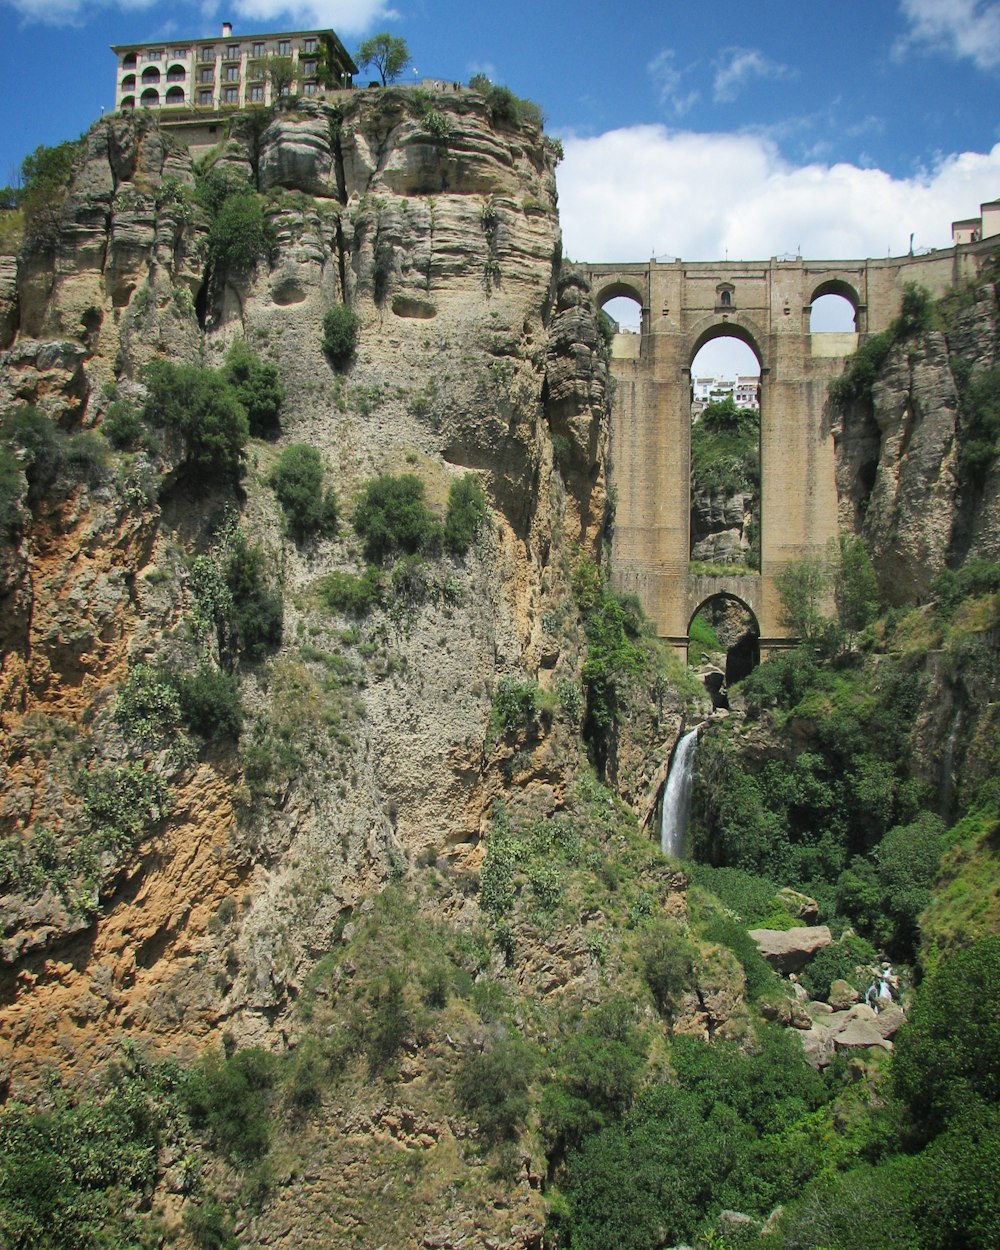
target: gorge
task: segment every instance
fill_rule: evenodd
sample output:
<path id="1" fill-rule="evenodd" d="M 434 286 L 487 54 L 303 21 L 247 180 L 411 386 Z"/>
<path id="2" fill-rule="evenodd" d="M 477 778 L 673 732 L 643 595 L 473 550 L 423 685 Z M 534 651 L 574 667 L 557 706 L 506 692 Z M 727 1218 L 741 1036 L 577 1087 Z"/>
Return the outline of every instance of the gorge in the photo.
<path id="1" fill-rule="evenodd" d="M 692 760 L 695 787 L 686 845 L 657 824 L 668 760 L 693 747 L 713 700 L 686 665 L 689 535 L 678 547 L 685 606 L 660 621 L 636 567 L 615 567 L 622 542 L 642 545 L 643 505 L 619 455 L 629 400 L 595 301 L 598 274 L 563 261 L 554 181 L 559 152 L 530 105 L 502 88 L 440 92 L 388 87 L 232 115 L 216 151 L 198 163 L 147 115 L 102 118 L 69 154 L 68 176 L 41 188 L 0 262 L 1 769 L 0 832 L 0 1245 L 66 1247 L 636 1247 L 984 1247 L 996 1244 L 1000 971 L 996 864 L 1000 613 L 998 270 L 986 248 L 937 290 L 906 286 L 857 349 L 809 377 L 810 429 L 823 446 L 821 527 L 785 551 L 765 484 L 766 634 Z M 903 1007 L 876 1030 L 859 1000 L 883 956 L 904 972 Z M 655 452 L 679 464 L 689 526 L 687 435 Z M 765 474 L 781 452 L 764 400 Z"/>

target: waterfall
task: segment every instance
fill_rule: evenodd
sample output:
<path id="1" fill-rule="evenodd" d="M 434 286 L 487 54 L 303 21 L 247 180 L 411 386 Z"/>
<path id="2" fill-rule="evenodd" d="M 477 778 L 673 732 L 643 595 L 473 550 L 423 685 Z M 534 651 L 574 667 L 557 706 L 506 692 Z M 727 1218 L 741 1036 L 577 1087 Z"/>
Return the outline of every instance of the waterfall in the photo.
<path id="1" fill-rule="evenodd" d="M 661 849 L 664 854 L 679 858 L 684 854 L 693 778 L 693 764 L 698 735 L 698 730 L 692 730 L 681 738 L 675 750 L 663 796 L 661 823 Z"/>

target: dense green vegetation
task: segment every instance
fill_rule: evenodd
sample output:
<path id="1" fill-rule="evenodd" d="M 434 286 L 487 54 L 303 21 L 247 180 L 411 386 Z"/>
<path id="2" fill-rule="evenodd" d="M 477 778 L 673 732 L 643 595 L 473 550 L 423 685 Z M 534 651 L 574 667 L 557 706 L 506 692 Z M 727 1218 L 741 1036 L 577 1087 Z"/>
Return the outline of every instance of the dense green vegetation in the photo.
<path id="1" fill-rule="evenodd" d="M 488 516 L 485 496 L 474 475 L 468 474 L 450 485 L 446 514 L 443 524 L 426 504 L 424 483 L 414 474 L 393 475 L 383 474 L 366 485 L 354 508 L 353 526 L 363 540 L 365 557 L 372 565 L 381 565 L 395 555 L 436 555 L 444 547 L 452 554 L 462 557 L 468 550 Z"/>
<path id="2" fill-rule="evenodd" d="M 759 561 L 760 418 L 759 409 L 742 409 L 737 407 L 731 396 L 711 403 L 693 420 L 691 430 L 691 481 L 692 497 L 721 496 L 729 498 L 742 492 L 754 495 L 751 545 L 746 557 L 749 568 L 757 568 Z"/>
<path id="3" fill-rule="evenodd" d="M 335 531 L 337 516 L 336 498 L 331 488 L 323 489 L 324 469 L 318 449 L 306 444 L 293 444 L 283 451 L 270 477 L 270 482 L 284 511 L 287 531 L 296 543 L 301 543 L 313 536 L 329 535 Z"/>
<path id="4" fill-rule="evenodd" d="M 0 534 L 9 538 L 16 534 L 27 519 L 29 511 L 36 512 L 45 499 L 59 496 L 56 486 L 61 484 L 63 495 L 69 487 L 80 482 L 96 485 L 109 476 L 109 456 L 101 439 L 89 430 L 69 435 L 54 421 L 33 407 L 25 405 L 9 409 L 0 418 Z"/>
<path id="5" fill-rule="evenodd" d="M 323 349 L 334 365 L 340 369 L 349 361 L 355 350 L 359 331 L 359 318 L 346 304 L 336 304 L 326 311 L 323 320 Z"/>

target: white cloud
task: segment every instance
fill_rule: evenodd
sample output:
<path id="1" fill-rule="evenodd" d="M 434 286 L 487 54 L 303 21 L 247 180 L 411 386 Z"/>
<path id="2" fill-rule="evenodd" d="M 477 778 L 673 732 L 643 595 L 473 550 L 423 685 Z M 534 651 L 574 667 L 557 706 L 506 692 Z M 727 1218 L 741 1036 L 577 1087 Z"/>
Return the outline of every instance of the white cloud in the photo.
<path id="1" fill-rule="evenodd" d="M 697 90 L 685 91 L 683 84 L 687 70 L 678 69 L 674 61 L 675 53 L 672 49 L 663 49 L 647 66 L 647 71 L 650 75 L 656 88 L 661 104 L 671 109 L 676 116 L 681 116 L 690 110 L 700 97 Z"/>
<path id="2" fill-rule="evenodd" d="M 787 67 L 771 60 L 758 50 L 734 47 L 723 50 L 717 59 L 713 90 L 715 102 L 732 102 L 753 77 L 773 79 L 785 77 L 790 73 Z"/>
<path id="3" fill-rule="evenodd" d="M 316 28 L 331 27 L 343 36 L 355 36 L 365 33 L 377 22 L 398 17 L 397 13 L 383 0 L 232 0 L 225 12 L 239 29 L 240 19 L 249 24 L 277 24 L 285 28 Z M 27 21 L 53 25 L 82 25 L 97 9 L 108 8 L 130 11 L 152 8 L 158 0 L 4 0 Z M 190 27 L 200 26 L 205 17 L 214 15 L 219 7 L 213 0 L 195 0 L 188 3 L 174 5 L 173 15 L 188 10 Z M 184 16 L 177 16 L 178 29 L 185 26 Z"/>
<path id="4" fill-rule="evenodd" d="M 558 173 L 561 218 L 566 252 L 572 259 L 591 261 L 642 261 L 653 255 L 675 255 L 694 260 L 757 259 L 797 252 L 810 259 L 863 258 L 905 253 L 913 230 L 915 246 L 949 247 L 951 221 L 977 214 L 981 202 L 994 198 L 1000 181 L 1000 143 L 987 154 L 966 153 L 945 157 L 931 170 L 910 178 L 896 178 L 878 169 L 815 162 L 797 167 L 784 160 L 773 142 L 759 135 L 671 131 L 662 126 L 648 125 L 611 131 L 593 138 L 563 137 L 565 156 Z"/>
<path id="5" fill-rule="evenodd" d="M 956 58 L 969 58 L 979 69 L 988 70 L 1000 66 L 1000 3 L 991 0 L 900 0 L 901 13 L 909 24 L 909 31 L 896 46 L 896 55 L 904 55 L 910 47 L 921 46 L 937 51 L 943 51 Z"/>

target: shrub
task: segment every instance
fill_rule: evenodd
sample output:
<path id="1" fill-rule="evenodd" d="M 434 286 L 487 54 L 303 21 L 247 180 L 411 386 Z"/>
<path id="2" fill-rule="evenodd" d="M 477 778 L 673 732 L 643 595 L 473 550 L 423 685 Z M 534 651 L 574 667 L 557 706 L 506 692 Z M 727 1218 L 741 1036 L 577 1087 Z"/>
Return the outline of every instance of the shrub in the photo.
<path id="1" fill-rule="evenodd" d="M 488 516 L 488 509 L 484 492 L 473 474 L 467 474 L 450 486 L 443 536 L 444 546 L 450 552 L 457 555 L 464 555 L 472 544 Z"/>
<path id="2" fill-rule="evenodd" d="M 176 690 L 151 667 L 140 664 L 132 669 L 119 693 L 115 706 L 115 718 L 123 734 L 137 749 L 146 750 L 157 747 L 174 736 L 181 718 L 180 703 Z"/>
<path id="3" fill-rule="evenodd" d="M 177 692 L 181 716 L 189 729 L 208 741 L 227 739 L 238 740 L 242 728 L 243 714 L 238 680 L 234 676 L 205 663 L 195 673 L 165 674 L 166 678 Z"/>
<path id="4" fill-rule="evenodd" d="M 238 271 L 250 270 L 260 259 L 269 255 L 275 244 L 274 231 L 266 216 L 262 202 L 253 191 L 242 191 L 228 196 L 221 204 L 209 228 L 208 242 L 210 255 L 215 266 Z"/>
<path id="5" fill-rule="evenodd" d="M 995 1106 L 1000 1100 L 1000 936 L 992 936 L 948 957 L 923 984 L 908 1025 L 899 1035 L 893 1067 L 894 1086 L 920 1124 L 932 1132 L 974 1114 L 979 1102 Z"/>
<path id="6" fill-rule="evenodd" d="M 13 451 L 19 452 L 28 485 L 27 501 L 31 507 L 36 506 L 56 480 L 65 460 L 67 437 L 56 423 L 34 408 L 23 405 L 3 415 L 0 425 L 0 437 L 5 445 Z"/>
<path id="7" fill-rule="evenodd" d="M 265 557 L 262 548 L 249 544 L 241 530 L 237 530 L 232 538 L 223 573 L 232 604 L 226 631 L 229 649 L 253 661 L 261 660 L 266 652 L 279 644 L 282 636 L 283 607 L 281 594 L 268 583 L 265 573 Z"/>
<path id="8" fill-rule="evenodd" d="M 267 438 L 275 436 L 280 428 L 280 414 L 285 395 L 275 366 L 263 363 L 247 346 L 244 340 L 236 340 L 227 354 L 223 375 L 247 413 L 249 433 L 253 436 Z"/>
<path id="9" fill-rule="evenodd" d="M 519 682 L 515 677 L 502 677 L 499 682 L 493 696 L 490 717 L 490 731 L 493 739 L 498 739 L 511 732 L 525 729 L 531 725 L 541 706 L 541 692 L 536 682 Z"/>
<path id="10" fill-rule="evenodd" d="M 327 311 L 323 319 L 323 349 L 335 366 L 341 369 L 353 355 L 356 346 L 359 329 L 359 317 L 344 304 L 336 304 Z"/>
<path id="11" fill-rule="evenodd" d="M 356 532 L 363 538 L 366 559 L 375 564 L 380 564 L 397 551 L 412 554 L 435 551 L 440 544 L 440 525 L 424 503 L 424 485 L 420 479 L 410 474 L 395 476 L 384 473 L 366 486 L 355 508 L 353 522 Z"/>
<path id="12" fill-rule="evenodd" d="M 455 1093 L 462 1108 L 477 1124 L 485 1139 L 491 1143 L 515 1138 L 520 1124 L 525 1120 L 529 1107 L 528 1089 L 534 1066 L 534 1052 L 519 1038 L 507 1038 L 496 1043 L 487 1051 L 470 1053 L 463 1060 L 455 1081 Z"/>
<path id="13" fill-rule="evenodd" d="M 317 586 L 319 596 L 330 610 L 353 616 L 364 616 L 381 602 L 384 587 L 382 574 L 376 568 L 369 566 L 362 576 L 344 572 L 334 571 L 324 577 Z"/>
<path id="14" fill-rule="evenodd" d="M 63 143 L 53 147 L 41 145 L 25 158 L 21 165 L 22 188 L 17 192 L 17 201 L 24 214 L 25 224 L 25 243 L 28 248 L 38 251 L 52 249 L 58 238 L 62 207 L 66 197 L 76 158 L 82 146 L 78 141 Z"/>
<path id="15" fill-rule="evenodd" d="M 113 447 L 119 450 L 127 450 L 136 446 L 143 432 L 144 427 L 139 411 L 126 401 L 116 400 L 107 408 L 99 429 Z"/>
<path id="16" fill-rule="evenodd" d="M 823 1001 L 827 1000 L 833 980 L 845 980 L 857 990 L 862 991 L 866 988 L 863 982 L 866 978 L 863 974 L 859 976 L 858 969 L 873 964 L 876 952 L 870 943 L 860 937 L 846 937 L 840 941 L 821 949 L 800 974 L 799 980 L 813 999 Z"/>
<path id="17" fill-rule="evenodd" d="M 238 1243 L 233 1232 L 232 1225 L 225 1208 L 217 1198 L 209 1196 L 196 1206 L 190 1206 L 185 1212 L 183 1221 L 185 1230 L 198 1250 L 236 1250 Z"/>
<path id="18" fill-rule="evenodd" d="M 98 838 L 100 846 L 118 857 L 131 852 L 149 828 L 163 819 L 168 811 L 168 791 L 163 779 L 137 764 L 105 767 L 82 772 L 78 777 L 77 787 L 82 799 L 85 818 Z"/>
<path id="19" fill-rule="evenodd" d="M 193 1121 L 208 1128 L 217 1148 L 237 1166 L 245 1168 L 266 1155 L 270 1142 L 269 1094 L 276 1080 L 276 1063 L 273 1056 L 257 1047 L 237 1052 L 229 1060 L 217 1051 L 207 1054 L 198 1065 L 187 1073 L 181 1087 L 182 1096 Z"/>
<path id="20" fill-rule="evenodd" d="M 283 451 L 269 480 L 283 509 L 289 534 L 296 543 L 303 543 L 309 536 L 334 533 L 336 525 L 336 502 L 332 490 L 323 491 L 324 468 L 317 448 L 304 444 L 294 444 Z"/>
<path id="21" fill-rule="evenodd" d="M 661 1015 L 670 1018 L 680 997 L 690 986 L 693 968 L 694 949 L 677 924 L 661 921 L 654 924 L 644 933 L 640 947 L 643 976 Z"/>
<path id="22" fill-rule="evenodd" d="M 222 375 L 212 370 L 186 364 L 176 365 L 166 360 L 155 360 L 147 368 L 145 376 L 148 393 L 143 412 L 144 420 L 179 435 L 184 445 L 186 466 L 193 477 L 207 482 L 218 473 L 236 480 L 249 431 L 246 410 Z"/>

